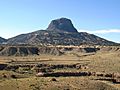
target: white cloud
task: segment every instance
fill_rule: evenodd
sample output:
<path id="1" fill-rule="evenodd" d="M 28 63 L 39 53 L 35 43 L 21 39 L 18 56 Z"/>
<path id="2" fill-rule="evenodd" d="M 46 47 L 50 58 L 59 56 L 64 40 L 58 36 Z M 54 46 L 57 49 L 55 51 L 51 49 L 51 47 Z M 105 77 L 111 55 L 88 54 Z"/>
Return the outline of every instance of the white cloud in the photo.
<path id="1" fill-rule="evenodd" d="M 101 34 L 114 33 L 120 33 L 120 29 L 109 29 L 107 30 L 79 30 L 79 32 L 87 32 L 93 34 Z"/>

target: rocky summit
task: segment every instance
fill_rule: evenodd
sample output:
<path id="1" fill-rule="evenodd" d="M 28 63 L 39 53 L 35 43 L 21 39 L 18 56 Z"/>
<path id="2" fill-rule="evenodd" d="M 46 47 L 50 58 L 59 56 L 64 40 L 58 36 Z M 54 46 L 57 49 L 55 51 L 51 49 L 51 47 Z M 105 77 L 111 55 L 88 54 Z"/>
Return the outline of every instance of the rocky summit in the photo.
<path id="1" fill-rule="evenodd" d="M 71 20 L 66 18 L 59 18 L 61 19 L 52 20 L 47 29 L 47 30 L 54 31 L 58 31 L 71 32 L 75 32 L 76 34 L 77 30 L 73 25 Z"/>

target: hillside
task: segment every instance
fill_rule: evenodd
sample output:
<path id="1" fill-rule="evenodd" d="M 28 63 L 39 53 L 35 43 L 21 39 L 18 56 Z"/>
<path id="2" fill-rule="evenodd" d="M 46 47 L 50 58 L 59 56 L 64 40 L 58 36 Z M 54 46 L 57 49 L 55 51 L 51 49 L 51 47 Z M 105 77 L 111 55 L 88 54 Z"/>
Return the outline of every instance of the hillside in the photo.
<path id="1" fill-rule="evenodd" d="M 1 37 L 0 38 L 0 44 L 7 41 L 7 40 Z"/>
<path id="2" fill-rule="evenodd" d="M 71 20 L 66 18 L 59 18 L 61 19 L 52 20 L 47 29 L 45 30 L 40 30 L 33 32 L 25 34 L 22 34 L 12 38 L 8 39 L 8 44 L 26 44 L 39 45 L 43 44 L 48 45 L 79 45 L 83 44 L 98 45 L 118 45 L 118 44 L 99 37 L 95 35 L 84 32 L 78 32 L 74 26 L 73 25 Z"/>

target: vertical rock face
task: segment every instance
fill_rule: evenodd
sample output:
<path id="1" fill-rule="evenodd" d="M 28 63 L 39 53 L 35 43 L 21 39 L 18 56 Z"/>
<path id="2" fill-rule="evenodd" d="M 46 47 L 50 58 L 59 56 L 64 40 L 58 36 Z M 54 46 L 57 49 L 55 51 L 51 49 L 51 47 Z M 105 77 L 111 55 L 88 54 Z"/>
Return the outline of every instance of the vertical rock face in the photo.
<path id="1" fill-rule="evenodd" d="M 61 19 L 52 20 L 47 29 L 47 30 L 52 31 L 56 31 L 69 32 L 73 32 L 77 33 L 78 32 L 74 26 L 73 25 L 71 20 L 66 18 L 59 18 Z"/>

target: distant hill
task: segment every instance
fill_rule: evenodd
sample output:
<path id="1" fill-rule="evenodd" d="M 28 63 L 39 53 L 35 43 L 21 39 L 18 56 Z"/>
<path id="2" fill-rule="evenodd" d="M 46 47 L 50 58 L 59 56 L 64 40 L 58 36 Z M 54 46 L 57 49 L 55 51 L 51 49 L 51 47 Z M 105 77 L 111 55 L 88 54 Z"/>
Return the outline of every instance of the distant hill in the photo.
<path id="1" fill-rule="evenodd" d="M 107 40 L 99 37 L 95 35 L 84 32 L 78 32 L 74 26 L 73 25 L 71 20 L 66 18 L 59 18 L 61 19 L 52 20 L 47 29 L 45 30 L 40 30 L 30 33 L 18 35 L 18 36 L 8 39 L 7 43 L 10 44 L 32 44 L 37 45 L 44 44 L 61 45 L 79 45 L 83 44 L 98 45 L 118 45 L 117 43 L 110 41 Z"/>
<path id="2" fill-rule="evenodd" d="M 0 38 L 0 44 L 2 44 L 2 43 L 7 41 L 7 40 L 1 37 Z"/>

